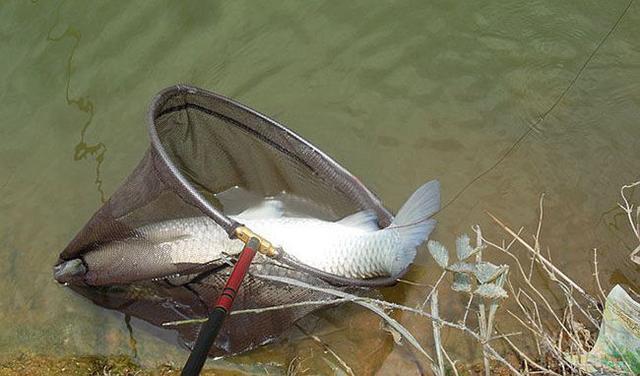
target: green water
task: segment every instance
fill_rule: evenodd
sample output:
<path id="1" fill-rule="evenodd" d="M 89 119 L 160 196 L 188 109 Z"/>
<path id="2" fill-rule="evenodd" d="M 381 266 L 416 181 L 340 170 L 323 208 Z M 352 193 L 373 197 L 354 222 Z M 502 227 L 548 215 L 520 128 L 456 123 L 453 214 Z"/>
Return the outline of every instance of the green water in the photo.
<path id="1" fill-rule="evenodd" d="M 127 353 L 148 366 L 168 361 L 181 365 L 188 353 L 150 333 L 146 326 L 134 320 L 132 338 L 123 317 L 93 305 L 53 282 L 51 268 L 62 248 L 138 162 L 147 146 L 144 116 L 152 95 L 174 83 L 188 83 L 225 94 L 281 121 L 334 157 L 376 192 L 391 210 L 396 210 L 413 190 L 428 179 L 440 179 L 446 208 L 438 215 L 439 225 L 432 237 L 450 244 L 457 234 L 480 222 L 489 234 L 497 233 L 484 211 L 491 211 L 515 227 L 536 225 L 539 194 L 545 192 L 546 208 L 542 237 L 560 268 L 590 290 L 594 288 L 590 260 L 594 246 L 601 252 L 600 271 L 605 290 L 615 282 L 638 287 L 638 269 L 626 257 L 635 246 L 617 205 L 620 185 L 640 179 L 640 4 L 634 4 L 592 58 L 588 58 L 626 9 L 628 1 L 544 1 L 438 2 L 160 2 L 6 1 L 0 4 L 0 326 L 0 355 L 10 357 L 23 351 L 54 355 Z M 323 314 L 314 333 L 340 353 L 358 374 L 415 372 L 417 355 L 395 344 L 372 316 L 352 307 L 342 307 Z M 211 366 L 246 367 L 254 373 L 280 373 L 296 358 L 311 372 L 325 373 L 340 367 L 318 344 L 298 332 L 287 340 L 228 362 L 212 362 Z M 438 272 L 422 249 L 409 279 L 434 284 Z M 419 304 L 427 292 L 421 288 L 402 286 L 385 292 L 387 298 L 410 305 Z M 460 359 L 473 359 L 478 353 L 455 332 L 444 332 L 445 345 L 454 345 L 450 355 Z M 464 303 L 459 296 L 442 294 L 442 315 L 457 317 Z M 428 345 L 429 323 L 398 315 Z"/>

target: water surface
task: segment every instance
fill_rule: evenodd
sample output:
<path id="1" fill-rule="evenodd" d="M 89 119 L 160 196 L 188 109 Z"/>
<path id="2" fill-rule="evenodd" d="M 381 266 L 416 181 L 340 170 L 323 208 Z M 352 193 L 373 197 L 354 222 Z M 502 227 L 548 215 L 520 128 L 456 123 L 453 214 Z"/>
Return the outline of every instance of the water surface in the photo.
<path id="1" fill-rule="evenodd" d="M 0 279 L 0 355 L 10 357 L 24 351 L 53 355 L 127 353 L 148 366 L 167 361 L 182 365 L 187 353 L 152 334 L 147 326 L 95 306 L 52 281 L 51 268 L 60 250 L 134 167 L 148 145 L 144 117 L 150 99 L 158 90 L 176 83 L 188 83 L 225 94 L 279 120 L 335 158 L 375 191 L 391 210 L 397 210 L 413 190 L 427 180 L 437 178 L 442 182 L 444 209 L 437 217 L 440 224 L 432 237 L 446 243 L 479 222 L 491 236 L 498 233 L 484 212 L 489 210 L 515 227 L 536 225 L 539 195 L 545 191 L 546 211 L 542 237 L 558 266 L 587 288 L 594 289 L 590 260 L 594 246 L 601 254 L 600 272 L 605 290 L 617 282 L 638 288 L 638 269 L 626 257 L 634 245 L 618 206 L 620 186 L 640 178 L 640 5 L 632 4 L 619 24 L 594 53 L 628 5 L 627 0 L 603 2 L 503 1 L 464 3 L 411 1 L 375 3 L 363 1 L 334 3 L 174 2 L 6 2 L 0 5 Z M 415 371 L 417 356 L 394 342 L 375 317 L 347 305 L 321 314 L 304 327 L 338 351 L 358 373 Z M 340 369 L 340 365 L 308 336 L 295 329 L 288 340 L 227 362 L 211 362 L 212 367 L 244 367 L 254 373 L 283 373 L 294 358 L 315 373 Z M 423 248 L 408 279 L 434 284 L 438 272 Z M 424 288 L 401 286 L 385 291 L 386 298 L 409 305 L 419 304 L 426 294 Z M 473 359 L 478 353 L 455 332 L 445 332 L 445 345 L 455 345 L 450 355 L 460 359 Z M 443 316 L 456 317 L 464 305 L 459 295 L 441 294 Z M 428 345 L 428 323 L 398 315 Z"/>

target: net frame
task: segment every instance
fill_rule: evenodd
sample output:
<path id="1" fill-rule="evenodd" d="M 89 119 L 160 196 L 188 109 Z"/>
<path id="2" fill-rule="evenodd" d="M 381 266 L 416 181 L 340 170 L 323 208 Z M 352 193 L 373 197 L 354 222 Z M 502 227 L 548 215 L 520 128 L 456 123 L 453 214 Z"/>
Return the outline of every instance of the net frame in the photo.
<path id="1" fill-rule="evenodd" d="M 193 198 L 199 209 L 217 222 L 230 236 L 234 236 L 236 228 L 241 225 L 222 213 L 208 202 L 188 181 L 170 158 L 158 134 L 155 120 L 160 116 L 185 107 L 198 106 L 194 104 L 185 103 L 178 107 L 165 107 L 168 101 L 186 93 L 207 97 L 222 104 L 235 107 L 243 112 L 245 116 L 262 120 L 284 135 L 298 142 L 316 156 L 311 157 L 307 155 L 303 161 L 314 165 L 316 171 L 333 170 L 333 174 L 327 178 L 336 182 L 339 186 L 350 187 L 343 192 L 361 205 L 362 209 L 369 209 L 374 210 L 382 227 L 386 227 L 391 223 L 392 215 L 381 203 L 380 199 L 354 176 L 329 156 L 285 126 L 261 113 L 227 97 L 202 89 L 186 85 L 176 85 L 160 92 L 153 100 L 147 116 L 148 131 L 153 149 L 157 152 L 159 157 L 176 177 L 178 182 Z M 253 132 L 257 137 L 264 138 L 259 132 L 252 128 L 244 127 L 246 131 Z M 225 115 L 205 108 L 204 110 L 226 118 Z M 275 147 L 281 150 L 286 150 L 286 146 L 273 143 Z M 234 119 L 228 119 L 240 126 L 244 125 Z"/>
<path id="2" fill-rule="evenodd" d="M 266 152 L 248 157 L 248 166 L 260 166 L 271 163 L 293 169 L 288 173 L 294 178 L 302 174 L 313 180 L 309 186 L 309 198 L 337 196 L 332 204 L 335 211 L 328 219 L 336 220 L 356 211 L 373 210 L 381 228 L 389 225 L 393 217 L 376 196 L 353 175 L 329 156 L 280 123 L 244 105 L 224 96 L 188 85 L 177 85 L 166 88 L 154 97 L 146 117 L 150 146 L 139 164 L 61 253 L 57 264 L 77 258 L 105 244 L 138 237 L 135 226 L 159 220 L 178 218 L 188 215 L 204 215 L 212 219 L 232 238 L 241 224 L 229 217 L 204 191 L 216 192 L 225 186 L 211 187 L 214 183 L 195 180 L 183 153 L 202 151 L 195 136 L 193 148 L 182 149 L 171 142 L 191 135 L 190 123 L 197 124 L 201 113 L 218 118 L 223 122 L 212 121 L 213 126 L 229 126 L 241 133 L 233 135 L 256 139 L 255 148 L 266 147 Z M 104 307 L 117 310 L 159 326 L 164 322 L 204 316 L 211 309 L 229 274 L 230 268 L 226 261 L 208 265 L 184 275 L 125 283 L 110 275 L 113 264 L 96 272 L 106 274 L 105 280 L 114 282 L 97 286 L 84 279 L 70 283 L 72 289 Z M 357 287 L 375 287 L 393 285 L 407 270 L 395 276 L 363 280 L 341 277 L 304 265 L 281 251 L 274 259 L 258 255 L 251 266 L 234 304 L 234 309 L 251 309 L 310 300 L 333 300 L 332 296 L 263 279 L 260 275 L 282 275 L 319 286 L 338 285 L 337 289 L 362 294 L 370 293 Z M 254 316 L 241 315 L 229 317 L 209 354 L 213 356 L 237 354 L 274 340 L 297 320 L 316 310 L 319 307 L 298 307 L 261 313 Z M 265 193 L 272 181 L 255 171 L 242 182 L 249 184 L 257 181 L 255 188 Z M 192 325 L 175 328 L 189 347 L 198 332 Z M 292 181 L 287 183 L 303 195 L 307 193 Z M 225 159 L 230 151 L 221 149 L 220 157 Z M 282 161 L 272 159 L 273 155 L 283 155 Z M 244 155 L 236 153 L 232 157 L 243 159 Z M 241 152 L 251 153 L 250 148 Z"/>
<path id="3" fill-rule="evenodd" d="M 172 132 L 172 127 L 181 127 L 180 122 L 186 122 L 188 127 L 198 122 L 197 116 L 201 113 L 220 119 L 225 125 L 245 133 L 263 148 L 270 148 L 273 153 L 284 156 L 290 164 L 301 166 L 307 177 L 311 176 L 319 186 L 324 186 L 324 198 L 328 195 L 341 198 L 343 206 L 350 206 L 350 210 L 333 218 L 335 220 L 359 210 L 371 210 L 376 214 L 380 228 L 388 226 L 394 218 L 377 197 L 352 174 L 329 156 L 288 128 L 271 118 L 227 97 L 189 85 L 176 85 L 162 90 L 152 101 L 147 116 L 147 125 L 150 141 L 150 147 L 142 161 L 119 188 L 61 253 L 59 263 L 77 256 L 106 242 L 116 241 L 135 233 L 135 227 L 123 223 L 120 218 L 125 217 L 132 208 L 147 205 L 146 201 L 137 202 L 138 190 L 145 190 L 140 196 L 153 196 L 169 190 L 190 207 L 214 220 L 232 238 L 236 237 L 241 224 L 231 218 L 202 194 L 194 182 L 182 170 L 187 170 L 176 161 L 183 157 L 174 150 L 175 146 L 166 141 L 166 134 Z M 300 262 L 281 250 L 274 257 L 277 261 L 336 285 L 374 287 L 393 285 L 407 270 L 402 271 L 399 275 L 366 279 L 346 278 L 317 269 Z M 261 164 L 260 158 L 253 156 L 249 163 Z M 154 180 L 150 183 L 145 180 L 150 174 Z M 244 182 L 260 180 L 255 177 Z"/>

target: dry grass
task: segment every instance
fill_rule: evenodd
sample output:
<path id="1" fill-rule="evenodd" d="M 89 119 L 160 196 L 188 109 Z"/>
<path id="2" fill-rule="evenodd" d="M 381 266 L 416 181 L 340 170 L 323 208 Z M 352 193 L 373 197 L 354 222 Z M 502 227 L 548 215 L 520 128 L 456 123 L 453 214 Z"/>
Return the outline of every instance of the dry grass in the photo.
<path id="1" fill-rule="evenodd" d="M 293 279 L 265 275 L 261 278 L 319 291 L 334 296 L 336 300 L 295 303 L 295 305 L 326 305 L 341 302 L 355 303 L 371 311 L 387 323 L 396 337 L 401 337 L 419 353 L 435 375 L 458 374 L 464 367 L 450 357 L 440 338 L 442 329 L 456 330 L 477 341 L 483 352 L 483 364 L 476 367 L 475 371 L 496 374 L 534 375 L 539 374 L 562 375 L 577 375 L 586 374 L 575 361 L 593 347 L 602 316 L 602 308 L 606 295 L 601 286 L 598 270 L 598 253 L 593 249 L 593 274 L 598 290 L 594 296 L 553 264 L 549 249 L 543 255 L 541 233 L 544 216 L 544 194 L 539 201 L 539 215 L 535 234 L 528 240 L 523 237 L 523 228 L 515 230 L 492 214 L 487 213 L 505 236 L 504 240 L 496 241 L 485 238 L 479 226 L 472 227 L 476 235 L 475 248 L 470 247 L 468 237 L 461 236 L 456 243 L 457 262 L 449 262 L 449 251 L 437 242 L 430 242 L 429 250 L 443 270 L 429 291 L 425 291 L 425 299 L 421 306 L 416 308 L 381 300 L 360 297 L 336 290 L 312 286 Z M 469 295 L 463 316 L 457 319 L 440 317 L 437 292 L 442 288 L 448 274 L 453 274 L 454 290 Z M 403 311 L 431 321 L 435 348 L 429 351 L 404 326 L 389 315 L 389 311 Z M 640 263 L 640 208 L 629 201 L 626 191 L 640 185 L 640 181 L 621 188 L 623 203 L 619 205 L 626 213 L 630 225 L 639 245 L 631 255 L 632 260 Z M 511 318 L 521 326 L 517 333 L 503 334 L 498 332 L 495 323 L 498 316 Z M 483 260 L 483 253 L 496 252 L 508 256 L 511 261 L 509 265 L 496 266 Z M 266 310 L 290 308 L 292 304 L 253 310 L 237 311 L 232 314 L 252 314 Z M 562 304 L 552 303 L 547 296 L 549 289 L 560 292 Z M 524 265 L 515 253 L 516 245 L 528 253 L 528 264 Z M 467 323 L 470 312 L 476 313 L 478 328 L 470 328 Z M 526 338 L 528 351 L 518 347 L 513 337 Z M 481 276 L 479 272 L 482 268 L 496 271 L 492 277 Z M 506 298 L 514 309 L 499 309 Z M 511 352 L 497 352 L 498 342 Z M 200 321 L 191 320 L 166 325 L 182 325 Z M 490 294 L 478 287 L 491 285 Z M 417 289 L 428 285 L 411 282 Z M 542 272 L 544 285 L 539 280 L 540 274 L 536 270 Z M 345 372 L 350 371 L 349 365 L 344 364 Z"/>
<path id="2" fill-rule="evenodd" d="M 638 244 L 634 251 L 630 255 L 631 260 L 640 266 L 640 205 L 630 203 L 626 191 L 640 186 L 640 181 L 635 181 L 637 182 L 622 186 L 620 192 L 623 202 L 618 204 L 621 209 L 626 213 L 629 224 Z"/>
<path id="3" fill-rule="evenodd" d="M 597 296 L 592 295 L 552 263 L 550 253 L 542 254 L 541 231 L 544 214 L 544 195 L 541 195 L 539 208 L 540 212 L 536 230 L 530 241 L 522 237 L 523 229 L 515 230 L 492 214 L 488 214 L 505 235 L 505 240 L 493 241 L 484 237 L 479 226 L 475 226 L 476 242 L 473 252 L 476 258 L 475 265 L 483 263 L 483 252 L 497 252 L 507 255 L 512 261 L 493 283 L 505 288 L 508 292 L 508 300 L 517 308 L 500 311 L 501 298 L 479 297 L 471 291 L 463 317 L 457 320 L 441 318 L 438 307 L 438 289 L 443 288 L 444 275 L 454 272 L 444 267 L 444 271 L 437 279 L 419 309 L 384 301 L 350 295 L 325 289 L 321 291 L 335 295 L 339 299 L 359 304 L 377 314 L 384 320 L 388 321 L 424 358 L 435 375 L 458 374 L 457 362 L 450 358 L 440 339 L 441 329 L 456 330 L 476 340 L 483 349 L 484 361 L 477 371 L 482 371 L 486 374 L 506 374 L 529 375 L 541 374 L 560 375 L 577 375 L 586 374 L 575 361 L 593 347 L 602 316 L 604 294 L 599 279 L 597 253 L 594 249 L 593 274 L 599 290 Z M 434 349 L 430 351 L 424 348 L 406 328 L 385 313 L 389 310 L 405 311 L 431 321 L 435 342 Z M 512 317 L 522 328 L 518 333 L 502 334 L 496 330 L 495 323 L 497 315 Z M 561 293 L 563 301 L 561 308 L 551 302 L 543 291 L 548 291 L 550 287 Z M 535 350 L 526 351 L 518 347 L 513 338 L 525 336 Z M 520 258 L 514 254 L 515 244 L 528 251 L 529 262 L 524 266 Z M 317 288 L 284 278 L 264 276 L 269 279 L 313 289 Z M 467 327 L 467 318 L 472 311 L 477 313 L 478 329 Z M 533 276 L 535 268 L 542 271 L 547 284 L 543 289 Z M 500 341 L 512 352 L 501 353 L 496 350 Z M 634 215 L 632 223 L 637 227 L 638 214 Z M 516 270 L 507 278 L 508 269 Z M 516 356 L 517 360 L 506 361 L 510 357 Z M 411 283 L 420 289 L 424 285 Z M 431 307 L 429 312 L 424 307 Z"/>
<path id="4" fill-rule="evenodd" d="M 597 329 L 600 318 L 600 303 L 560 270 L 541 253 L 540 234 L 543 217 L 543 195 L 540 200 L 540 215 L 536 234 L 529 243 L 521 237 L 522 229 L 515 231 L 491 214 L 489 215 L 508 237 L 508 241 L 495 242 L 485 238 L 479 226 L 473 227 L 476 237 L 475 248 L 470 249 L 468 238 L 460 237 L 458 246 L 466 242 L 469 249 L 462 260 L 458 249 L 458 262 L 450 264 L 448 260 L 439 260 L 444 272 L 437 278 L 419 309 L 382 300 L 357 296 L 337 290 L 314 286 L 289 278 L 264 275 L 258 276 L 265 279 L 322 292 L 334 296 L 336 300 L 304 302 L 250 310 L 236 311 L 232 314 L 251 314 L 303 305 L 329 305 L 338 302 L 348 302 L 357 304 L 377 315 L 386 322 L 396 336 L 401 337 L 419 353 L 435 375 L 444 376 L 446 369 L 457 376 L 458 368 L 454 360 L 450 358 L 439 337 L 442 329 L 458 331 L 476 340 L 483 350 L 484 360 L 480 368 L 488 376 L 490 371 L 494 373 L 523 375 L 544 373 L 553 375 L 580 374 L 580 368 L 568 359 L 566 355 L 581 355 L 593 346 L 592 336 L 583 323 Z M 499 314 L 513 317 L 522 327 L 520 332 L 509 335 L 502 335 L 496 331 L 495 322 L 503 297 L 480 296 L 472 291 L 480 281 L 465 290 L 469 297 L 463 317 L 458 319 L 445 319 L 439 316 L 438 293 L 447 274 L 462 274 L 454 266 L 462 264 L 471 270 L 479 265 L 491 264 L 483 260 L 483 254 L 491 250 L 506 254 L 513 260 L 512 265 L 494 266 L 500 271 L 490 282 L 508 291 L 510 300 L 514 301 L 518 311 L 508 310 Z M 425 348 L 408 329 L 389 315 L 388 311 L 403 311 L 431 321 L 435 345 L 432 352 Z M 565 308 L 558 312 L 532 280 L 534 267 L 539 267 L 564 296 Z M 536 353 L 531 354 L 517 347 L 511 337 L 526 334 L 535 342 Z M 529 252 L 530 262 L 528 266 L 524 266 L 512 251 L 514 244 L 519 244 Z M 507 354 L 500 354 L 494 345 L 500 341 L 504 342 L 518 358 L 518 362 L 506 361 Z M 476 312 L 478 329 L 470 328 L 467 323 L 470 312 Z M 167 323 L 166 326 L 197 324 L 205 320 L 198 319 Z M 508 270 L 515 267 L 516 273 L 508 278 Z M 597 259 L 594 259 L 594 270 L 597 278 Z M 347 364 L 342 364 L 346 373 L 351 370 Z M 298 369 L 297 363 L 292 363 L 292 370 Z M 423 285 L 412 283 L 422 289 Z M 474 256 L 475 262 L 469 261 Z M 429 312 L 424 307 L 431 307 Z"/>

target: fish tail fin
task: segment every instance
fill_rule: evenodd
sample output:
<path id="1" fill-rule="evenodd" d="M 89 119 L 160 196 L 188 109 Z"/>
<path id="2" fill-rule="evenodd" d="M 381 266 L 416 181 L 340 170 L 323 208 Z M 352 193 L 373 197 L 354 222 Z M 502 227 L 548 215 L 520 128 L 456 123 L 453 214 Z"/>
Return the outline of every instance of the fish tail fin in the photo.
<path id="1" fill-rule="evenodd" d="M 404 270 L 414 259 L 416 255 L 416 248 L 426 240 L 435 227 L 436 221 L 429 218 L 440 209 L 440 183 L 436 180 L 432 180 L 423 185 L 415 191 L 399 211 L 390 226 L 384 230 L 390 231 L 394 231 L 399 235 L 400 243 L 399 251 L 392 255 L 390 266 L 390 274 L 393 276 L 398 274 Z"/>

